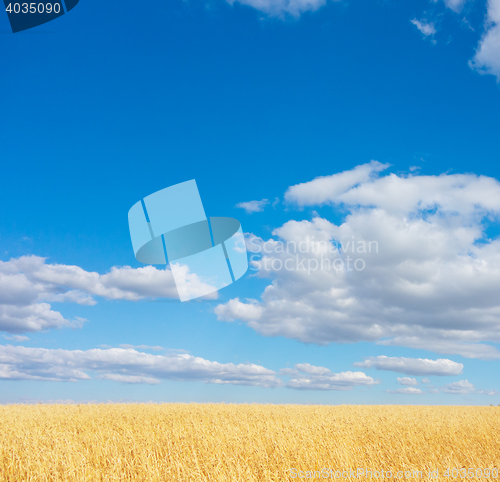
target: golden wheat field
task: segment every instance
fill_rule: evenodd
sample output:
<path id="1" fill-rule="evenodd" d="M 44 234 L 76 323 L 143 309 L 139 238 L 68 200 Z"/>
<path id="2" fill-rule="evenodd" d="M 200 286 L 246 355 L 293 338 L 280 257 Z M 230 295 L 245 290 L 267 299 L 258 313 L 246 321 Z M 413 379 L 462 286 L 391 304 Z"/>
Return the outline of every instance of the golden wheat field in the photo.
<path id="1" fill-rule="evenodd" d="M 500 468 L 500 407 L 371 406 L 234 405 L 230 404 L 97 404 L 93 405 L 9 405 L 0 407 L 0 480 L 12 482 L 29 481 L 236 481 L 340 480 L 429 480 L 429 470 L 438 472 L 436 480 L 461 480 L 465 472 L 451 469 L 467 469 L 467 478 L 478 480 L 500 480 L 500 476 L 492 468 Z M 361 473 L 357 469 L 372 470 L 372 475 Z M 448 467 L 450 477 L 444 476 Z"/>

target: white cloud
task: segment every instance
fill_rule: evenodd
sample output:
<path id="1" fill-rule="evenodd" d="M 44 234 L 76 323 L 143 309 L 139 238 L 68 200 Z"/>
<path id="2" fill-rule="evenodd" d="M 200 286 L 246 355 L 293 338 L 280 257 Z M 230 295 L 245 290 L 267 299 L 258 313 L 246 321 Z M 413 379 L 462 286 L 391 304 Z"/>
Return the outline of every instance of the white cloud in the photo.
<path id="1" fill-rule="evenodd" d="M 466 380 L 459 380 L 461 381 L 454 382 L 447 385 L 443 388 L 444 393 L 463 394 L 468 394 L 475 391 L 474 385 Z"/>
<path id="2" fill-rule="evenodd" d="M 453 333 L 458 338 L 463 338 L 458 341 L 451 340 L 447 340 L 444 332 L 438 333 L 435 339 L 424 339 L 417 336 L 408 336 L 394 337 L 393 339 L 380 341 L 376 343 L 387 346 L 403 346 L 416 349 L 421 349 L 439 352 L 445 354 L 456 354 L 468 358 L 493 359 L 500 358 L 498 350 L 494 346 L 482 343 L 473 343 L 469 342 L 464 339 L 464 333 Z M 472 338 L 478 337 L 475 333 L 471 333 Z M 486 336 L 484 339 L 487 340 Z"/>
<path id="3" fill-rule="evenodd" d="M 295 369 L 282 369 L 279 374 L 292 377 L 288 382 L 286 386 L 289 388 L 301 390 L 339 390 L 343 391 L 352 389 L 356 386 L 376 385 L 380 382 L 373 379 L 362 372 L 353 372 L 349 371 L 340 373 L 333 373 L 328 368 L 314 366 L 307 363 L 295 365 Z"/>
<path id="4" fill-rule="evenodd" d="M 475 394 L 494 395 L 497 393 L 496 390 L 479 390 L 471 383 L 467 380 L 459 380 L 461 381 L 454 382 L 441 387 L 440 391 L 444 392 L 444 393 L 460 395 Z"/>
<path id="5" fill-rule="evenodd" d="M 66 301 L 77 302 L 81 304 L 95 304 L 94 300 L 85 297 L 85 295 L 98 296 L 108 299 L 122 299 L 134 301 L 148 297 L 159 297 L 178 298 L 172 274 L 169 270 L 159 270 L 152 266 L 147 266 L 135 269 L 127 266 L 123 267 L 113 267 L 110 272 L 102 275 L 96 272 L 88 272 L 77 266 L 46 263 L 46 258 L 35 256 L 24 256 L 5 262 L 0 261 L 0 283 L 5 283 L 1 292 L 0 303 L 24 305 L 37 300 L 46 300 L 51 301 L 62 293 L 69 296 L 56 301 Z"/>
<path id="6" fill-rule="evenodd" d="M 430 383 L 430 380 L 427 378 L 423 378 L 422 381 L 422 383 L 426 384 Z"/>
<path id="7" fill-rule="evenodd" d="M 170 267 L 175 278 L 176 287 L 179 296 L 182 301 L 186 301 L 201 297 L 205 297 L 205 299 L 218 299 L 218 294 L 217 290 L 226 285 L 221 286 L 220 282 L 217 282 L 217 278 L 215 275 L 214 280 L 206 278 L 192 271 L 189 265 L 179 262 L 170 263 Z"/>
<path id="8" fill-rule="evenodd" d="M 487 17 L 484 25 L 485 31 L 480 41 L 474 57 L 470 62 L 470 66 L 482 74 L 491 74 L 496 76 L 498 82 L 500 82 L 500 0 L 489 0 L 487 8 Z"/>
<path id="9" fill-rule="evenodd" d="M 102 275 L 96 272 L 88 272 L 77 266 L 54 264 L 47 264 L 45 258 L 34 256 L 24 256 L 8 261 L 0 261 L 0 331 L 15 332 L 32 332 L 68 326 L 80 327 L 85 319 L 67 320 L 58 312 L 53 310 L 49 302 L 68 302 L 89 305 L 97 304 L 94 295 L 112 300 L 120 299 L 134 301 L 149 298 L 165 297 L 178 299 L 178 293 L 170 270 L 159 270 L 152 266 L 134 269 L 130 267 L 113 267 L 110 272 Z"/>
<path id="10" fill-rule="evenodd" d="M 418 381 L 414 378 L 404 377 L 398 377 L 397 379 L 399 384 L 407 386 L 414 386 L 418 385 Z"/>
<path id="11" fill-rule="evenodd" d="M 489 396 L 497 395 L 498 393 L 497 391 L 493 389 L 494 390 L 482 390 L 475 393 L 478 393 L 483 394 Z"/>
<path id="12" fill-rule="evenodd" d="M 106 375 L 101 375 L 97 378 L 104 380 L 109 380 L 123 383 L 134 384 L 148 384 L 152 385 L 159 384 L 160 380 L 156 378 L 151 377 L 139 376 L 128 375 L 112 374 L 104 374 Z"/>
<path id="13" fill-rule="evenodd" d="M 463 364 L 447 359 L 440 359 L 434 360 L 418 358 L 376 356 L 367 358 L 364 362 L 357 362 L 352 365 L 357 367 L 368 368 L 373 368 L 380 370 L 392 371 L 406 374 L 419 376 L 426 375 L 447 376 L 458 375 L 462 373 L 463 369 Z"/>
<path id="14" fill-rule="evenodd" d="M 353 169 L 328 176 L 318 177 L 311 181 L 299 184 L 289 187 L 285 194 L 285 201 L 302 206 L 320 205 L 333 202 L 339 196 L 345 193 L 356 186 L 369 181 L 375 177 L 379 172 L 388 168 L 390 164 L 383 164 L 377 161 L 371 161 L 370 163 L 358 166 Z"/>
<path id="15" fill-rule="evenodd" d="M 446 393 L 451 393 L 455 395 L 467 395 L 470 393 L 483 393 L 482 391 L 478 391 L 474 385 L 467 380 L 459 380 L 461 381 L 451 383 L 443 387 L 442 391 Z"/>
<path id="16" fill-rule="evenodd" d="M 241 302 L 238 298 L 234 298 L 223 305 L 219 305 L 213 310 L 219 319 L 225 321 L 233 321 L 235 318 L 244 321 L 259 320 L 263 311 L 262 307 L 258 305 L 256 300 L 251 300 L 246 303 Z"/>
<path id="17" fill-rule="evenodd" d="M 456 13 L 459 13 L 463 8 L 467 0 L 444 0 L 446 7 L 450 9 Z"/>
<path id="18" fill-rule="evenodd" d="M 51 310 L 51 306 L 46 303 L 34 303 L 26 306 L 0 305 L 0 330 L 13 333 L 26 332 L 33 332 L 57 328 L 68 327 L 80 328 L 85 320 L 81 319 L 73 320 L 67 320 L 59 312 Z"/>
<path id="19" fill-rule="evenodd" d="M 252 7 L 271 16 L 279 17 L 283 17 L 287 14 L 296 17 L 307 11 L 315 11 L 326 4 L 326 0 L 226 0 L 232 6 L 235 2 Z"/>
<path id="20" fill-rule="evenodd" d="M 6 335 L 2 335 L 4 339 L 9 340 L 20 342 L 29 340 L 29 337 L 20 335 L 12 335 L 10 336 Z"/>
<path id="21" fill-rule="evenodd" d="M 164 351 L 165 349 L 164 347 L 160 346 L 140 345 L 120 344 L 120 348 L 130 349 L 134 349 L 141 350 L 139 349 L 145 350 L 160 351 Z"/>
<path id="22" fill-rule="evenodd" d="M 275 372 L 255 364 L 224 364 L 185 354 L 176 354 L 156 355 L 140 352 L 133 349 L 115 348 L 107 349 L 73 350 L 30 348 L 19 346 L 0 346 L 0 379 L 23 380 L 67 381 L 87 380 L 91 378 L 90 373 L 96 372 L 98 378 L 128 383 L 142 383 L 155 384 L 163 380 L 201 381 L 207 383 L 222 383 L 251 386 L 276 387 L 281 385 L 281 381 L 276 376 Z"/>
<path id="23" fill-rule="evenodd" d="M 420 394 L 424 393 L 420 389 L 412 387 L 405 387 L 407 388 L 402 388 L 394 390 L 386 390 L 387 393 L 396 394 Z"/>
<path id="24" fill-rule="evenodd" d="M 387 166 L 374 162 L 337 174 L 290 187 L 285 196 L 287 201 L 298 207 L 328 205 L 346 217 L 338 224 L 317 215 L 310 220 L 291 220 L 274 230 L 272 238 L 267 240 L 248 235 L 251 268 L 258 277 L 272 279 L 257 302 L 234 299 L 216 308 L 215 312 L 222 321 L 241 320 L 264 336 L 283 336 L 304 342 L 321 344 L 366 341 L 428 350 L 445 354 L 459 354 L 468 358 L 499 359 L 500 353 L 491 343 L 500 342 L 500 239 L 488 239 L 485 234 L 488 223 L 498 223 L 500 215 L 500 183 L 493 178 L 471 174 L 443 174 L 439 176 L 380 174 Z"/>
<path id="25" fill-rule="evenodd" d="M 265 206 L 269 204 L 269 203 L 268 199 L 263 199 L 259 201 L 256 200 L 247 202 L 242 202 L 238 203 L 235 207 L 240 208 L 245 210 L 247 214 L 250 214 L 264 211 Z M 273 202 L 273 206 L 274 208 L 274 204 Z"/>
<path id="26" fill-rule="evenodd" d="M 417 28 L 425 37 L 434 35 L 436 33 L 436 29 L 434 23 L 432 22 L 428 22 L 425 20 L 421 20 L 413 19 L 412 18 L 411 23 L 417 27 Z"/>

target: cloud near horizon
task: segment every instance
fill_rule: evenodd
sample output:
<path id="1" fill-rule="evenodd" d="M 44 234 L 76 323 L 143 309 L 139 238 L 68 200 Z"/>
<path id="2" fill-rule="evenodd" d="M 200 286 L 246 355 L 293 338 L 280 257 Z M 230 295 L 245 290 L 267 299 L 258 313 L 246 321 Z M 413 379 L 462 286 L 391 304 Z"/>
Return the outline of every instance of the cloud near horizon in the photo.
<path id="1" fill-rule="evenodd" d="M 434 360 L 418 358 L 396 357 L 378 356 L 376 357 L 368 357 L 364 362 L 355 362 L 352 366 L 366 368 L 374 368 L 378 370 L 390 371 L 417 376 L 449 376 L 458 375 L 462 373 L 464 365 L 448 359 L 440 359 Z M 410 378 L 405 377 L 397 379 L 406 381 L 411 380 L 417 381 Z"/>
<path id="2" fill-rule="evenodd" d="M 418 385 L 418 381 L 414 378 L 406 377 L 398 377 L 397 380 L 399 384 L 406 386 L 414 386 Z"/>
<path id="3" fill-rule="evenodd" d="M 257 386 L 268 388 L 284 387 L 301 390 L 351 390 L 357 386 L 374 385 L 380 383 L 362 372 L 350 372 L 334 373 L 327 368 L 314 366 L 307 363 L 297 364 L 294 369 L 281 369 L 279 374 L 262 366 L 250 363 L 236 365 L 232 363 L 223 364 L 187 354 L 171 352 L 164 355 L 157 355 L 141 352 L 133 347 L 78 350 L 31 348 L 22 346 L 0 345 L 0 380 L 26 380 L 72 382 L 87 380 L 94 378 L 132 384 L 159 384 L 162 380 L 183 381 L 200 381 L 206 383 Z M 292 377 L 285 385 L 281 377 Z M 143 348 L 153 350 L 161 347 L 148 347 Z"/>
<path id="4" fill-rule="evenodd" d="M 308 363 L 300 363 L 291 368 L 283 368 L 277 373 L 260 365 L 249 363 L 221 363 L 193 356 L 180 350 L 168 350 L 162 355 L 141 352 L 140 349 L 157 351 L 164 348 L 141 345 L 136 348 L 126 344 L 119 348 L 111 347 L 83 350 L 49 349 L 7 345 L 0 345 L 0 380 L 19 381 L 27 380 L 33 381 L 78 382 L 94 379 L 113 381 L 118 383 L 158 385 L 163 381 L 196 381 L 204 383 L 269 388 L 284 388 L 303 391 L 348 391 L 358 387 L 368 387 L 378 385 L 382 382 L 373 378 L 360 371 L 348 371 L 336 373 L 325 367 L 315 366 Z M 496 390 L 479 390 L 467 380 L 461 380 L 443 386 L 439 389 L 429 389 L 424 393 L 440 393 L 459 395 L 475 394 L 490 395 L 496 394 Z M 397 380 L 406 387 L 395 390 L 385 390 L 389 393 L 417 394 L 425 392 L 414 387 L 416 379 L 404 377 Z M 446 375 L 459 374 L 455 371 Z"/>
<path id="5" fill-rule="evenodd" d="M 421 394 L 423 393 L 421 389 L 416 388 L 412 387 L 404 387 L 406 388 L 401 388 L 393 390 L 386 390 L 386 393 L 395 394 L 408 394 L 412 395 Z"/>
<path id="6" fill-rule="evenodd" d="M 127 383 L 159 384 L 161 380 L 200 381 L 206 383 L 272 387 L 281 385 L 281 380 L 277 378 L 275 372 L 255 364 L 246 364 L 220 363 L 183 353 L 168 353 L 164 355 L 156 355 L 140 352 L 132 348 L 120 348 L 77 350 L 31 348 L 20 346 L 0 345 L 0 379 L 60 381 L 72 382 L 91 379 L 90 373 L 97 373 L 97 378 Z"/>
<path id="7" fill-rule="evenodd" d="M 366 386 L 379 384 L 380 382 L 362 372 L 353 372 L 349 371 L 340 373 L 334 373 L 327 368 L 314 366 L 307 363 L 296 364 L 294 369 L 284 369 L 280 370 L 280 375 L 293 377 L 288 382 L 286 386 L 293 389 L 300 390 L 341 390 L 339 391 L 351 390 L 356 386 Z"/>
<path id="8" fill-rule="evenodd" d="M 479 390 L 471 383 L 467 380 L 462 380 L 450 383 L 440 389 L 445 393 L 457 395 L 477 394 L 481 394 L 491 396 L 497 394 L 496 390 Z"/>

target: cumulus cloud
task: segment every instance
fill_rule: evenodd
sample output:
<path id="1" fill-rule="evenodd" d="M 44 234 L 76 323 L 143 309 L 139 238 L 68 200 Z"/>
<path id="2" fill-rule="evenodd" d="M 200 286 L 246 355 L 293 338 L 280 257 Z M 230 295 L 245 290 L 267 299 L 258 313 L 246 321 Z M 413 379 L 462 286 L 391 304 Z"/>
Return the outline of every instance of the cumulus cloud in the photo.
<path id="1" fill-rule="evenodd" d="M 51 306 L 46 303 L 33 303 L 26 306 L 0 305 L 0 330 L 13 333 L 26 332 L 33 332 L 57 328 L 67 327 L 80 328 L 86 320 L 82 319 L 68 320 L 63 317 L 59 312 L 51 310 Z"/>
<path id="2" fill-rule="evenodd" d="M 351 390 L 356 386 L 376 385 L 380 382 L 373 379 L 362 372 L 353 372 L 349 371 L 340 373 L 334 373 L 327 368 L 314 366 L 307 363 L 295 365 L 294 369 L 281 369 L 279 374 L 292 377 L 288 382 L 286 387 L 299 390 Z"/>
<path id="3" fill-rule="evenodd" d="M 126 383 L 139 383 L 156 384 L 163 380 L 202 381 L 206 383 L 229 384 L 268 387 L 276 387 L 281 385 L 281 380 L 277 378 L 275 372 L 255 364 L 223 364 L 187 354 L 176 354 L 156 355 L 140 352 L 134 349 L 114 348 L 109 349 L 73 350 L 33 348 L 18 346 L 0 346 L 0 379 L 20 380 L 70 381 L 87 380 L 91 378 L 91 374 L 96 373 L 98 378 Z"/>
<path id="4" fill-rule="evenodd" d="M 351 189 L 374 178 L 379 172 L 388 168 L 390 164 L 383 164 L 377 161 L 371 161 L 370 163 L 358 166 L 351 170 L 345 171 L 328 176 L 318 177 L 311 181 L 299 184 L 289 187 L 285 193 L 285 201 L 302 207 L 307 206 L 320 205 L 334 202 L 337 197 L 343 195 Z"/>
<path id="5" fill-rule="evenodd" d="M 411 23 L 416 26 L 419 31 L 426 37 L 434 35 L 436 33 L 436 29 L 434 23 L 423 20 L 411 19 Z"/>
<path id="6" fill-rule="evenodd" d="M 475 389 L 474 385 L 467 380 L 459 380 L 461 381 L 454 382 L 447 385 L 443 388 L 444 393 L 463 394 L 468 394 L 474 391 Z"/>
<path id="7" fill-rule="evenodd" d="M 470 62 L 470 66 L 482 74 L 491 74 L 496 76 L 498 82 L 500 82 L 500 0 L 489 0 L 487 8 L 487 17 L 484 26 L 484 33 L 476 50 L 475 56 Z"/>
<path id="8" fill-rule="evenodd" d="M 223 321 L 241 320 L 264 336 L 283 336 L 309 343 L 326 344 L 364 341 L 429 350 L 445 354 L 459 354 L 468 358 L 499 359 L 500 353 L 492 343 L 500 342 L 500 239 L 487 238 L 486 231 L 489 224 L 498 222 L 500 214 L 500 183 L 494 178 L 469 174 L 445 174 L 434 176 L 411 174 L 381 174 L 388 166 L 374 161 L 347 171 L 290 187 L 285 194 L 286 201 L 293 207 L 331 206 L 332 216 L 343 215 L 343 221 L 334 223 L 327 214 L 300 221 L 290 220 L 273 231 L 270 240 L 248 235 L 251 269 L 258 277 L 271 279 L 258 301 L 235 299 L 217 307 L 215 313 Z"/>
<path id="9" fill-rule="evenodd" d="M 253 320 L 259 320 L 263 311 L 262 305 L 261 307 L 256 300 L 249 300 L 245 303 L 241 302 L 239 298 L 235 298 L 223 305 L 219 305 L 213 310 L 219 319 L 225 321 L 232 321 L 236 319 L 249 322 Z"/>
<path id="10" fill-rule="evenodd" d="M 67 320 L 59 312 L 52 309 L 50 303 L 61 302 L 69 302 L 84 305 L 96 305 L 96 296 L 111 300 L 125 300 L 136 301 L 148 298 L 179 298 L 172 274 L 169 270 L 158 270 L 153 265 L 135 269 L 130 267 L 114 267 L 107 273 L 102 275 L 96 272 L 89 272 L 77 266 L 47 263 L 45 258 L 34 256 L 23 256 L 9 261 L 0 261 L 0 330 L 13 333 L 38 331 L 64 327 L 80 327 L 85 320 L 81 319 Z"/>
<path id="11" fill-rule="evenodd" d="M 394 371 L 395 372 L 419 376 L 428 375 L 447 376 L 458 375 L 462 373 L 463 369 L 463 364 L 447 359 L 440 359 L 434 360 L 418 358 L 376 356 L 367 358 L 364 362 L 357 362 L 352 365 L 357 367 L 368 368 L 374 368 L 378 370 Z M 406 380 L 412 380 L 407 377 Z"/>
<path id="12" fill-rule="evenodd" d="M 387 393 L 396 394 L 420 394 L 424 393 L 420 389 L 412 387 L 405 387 L 407 388 L 402 388 L 394 390 L 386 390 Z"/>
<path id="13" fill-rule="evenodd" d="M 418 385 L 418 381 L 414 378 L 404 377 L 398 377 L 397 379 L 399 384 L 407 386 L 414 386 Z"/>
<path id="14" fill-rule="evenodd" d="M 448 384 L 440 389 L 445 393 L 460 395 L 475 394 L 494 395 L 497 393 L 496 390 L 478 390 L 474 385 L 467 380 L 462 380 Z"/>
<path id="15" fill-rule="evenodd" d="M 264 211 L 265 206 L 269 204 L 269 203 L 268 199 L 263 199 L 259 201 L 256 200 L 247 202 L 242 202 L 238 203 L 235 207 L 240 208 L 245 210 L 247 214 L 251 214 L 256 212 L 260 212 Z"/>

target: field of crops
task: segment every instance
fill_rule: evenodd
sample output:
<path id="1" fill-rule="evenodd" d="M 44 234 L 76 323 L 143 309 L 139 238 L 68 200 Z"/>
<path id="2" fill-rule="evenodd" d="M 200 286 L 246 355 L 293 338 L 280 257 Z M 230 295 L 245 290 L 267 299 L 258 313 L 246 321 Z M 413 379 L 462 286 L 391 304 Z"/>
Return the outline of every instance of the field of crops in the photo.
<path id="1" fill-rule="evenodd" d="M 478 480 L 500 480 L 496 471 L 500 466 L 500 407 L 352 406 L 245 405 L 217 404 L 102 404 L 98 405 L 18 405 L 0 406 L 0 480 L 12 482 L 31 481 L 190 481 L 259 481 L 318 480 L 429 480 L 429 472 L 438 470 L 439 480 L 460 480 L 464 472 L 451 469 L 468 469 L 467 478 Z M 357 469 L 372 470 L 372 478 L 362 475 Z M 450 477 L 444 476 L 448 467 Z"/>

